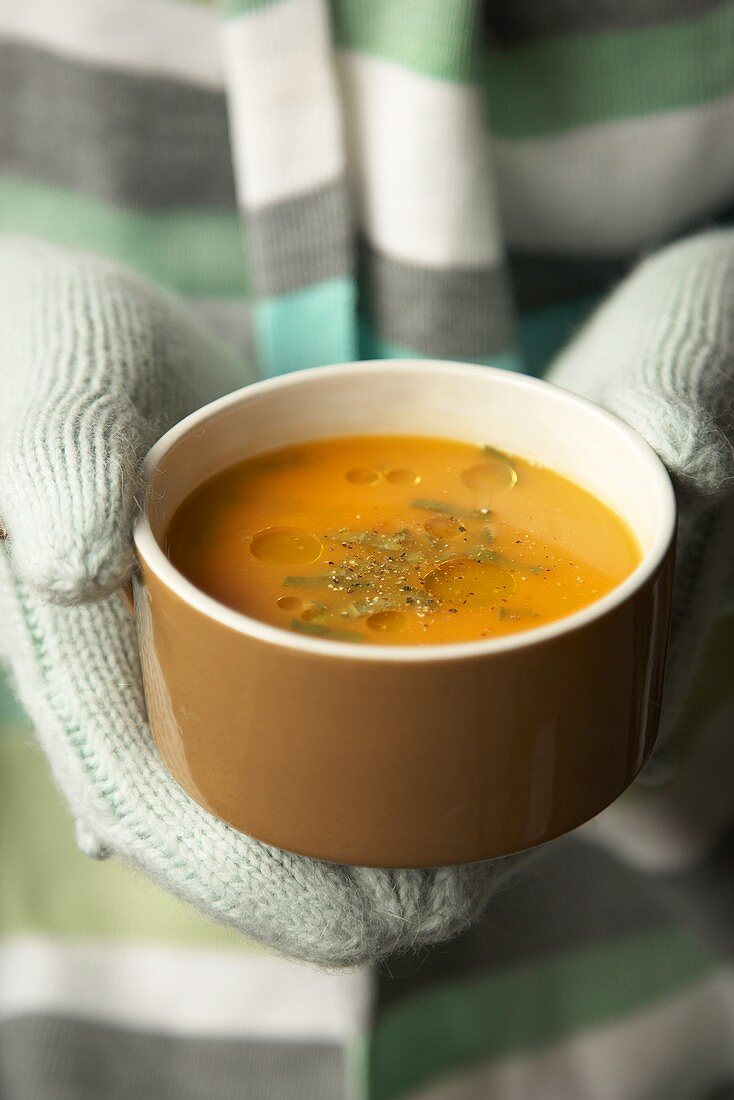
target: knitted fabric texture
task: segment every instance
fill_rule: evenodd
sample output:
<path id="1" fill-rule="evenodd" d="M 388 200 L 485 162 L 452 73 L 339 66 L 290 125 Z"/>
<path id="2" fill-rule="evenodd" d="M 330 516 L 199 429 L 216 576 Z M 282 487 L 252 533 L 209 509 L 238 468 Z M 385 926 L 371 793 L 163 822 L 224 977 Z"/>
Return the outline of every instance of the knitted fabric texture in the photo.
<path id="1" fill-rule="evenodd" d="M 202 910 L 286 954 L 328 965 L 355 964 L 456 935 L 480 913 L 498 884 L 523 863 L 512 859 L 463 867 L 396 871 L 337 866 L 293 856 L 236 833 L 196 805 L 165 772 L 154 750 L 145 718 L 134 626 L 114 591 L 131 569 L 130 526 L 142 450 L 155 435 L 185 412 L 232 385 L 233 365 L 172 300 L 108 263 L 17 240 L 0 245 L 0 326 L 5 342 L 0 440 L 0 512 L 9 537 L 0 555 L 0 645 L 58 782 L 77 820 L 81 847 L 92 854 L 115 853 Z M 683 535 L 674 656 L 694 647 L 715 610 L 729 563 L 724 523 L 732 508 L 720 507 L 733 475 L 731 442 L 733 238 L 719 233 L 674 247 L 641 267 L 598 314 L 557 367 L 553 378 L 626 415 L 666 459 L 681 489 Z"/>
<path id="2" fill-rule="evenodd" d="M 0 554 L 0 646 L 60 787 L 75 816 L 80 847 L 91 855 L 113 854 L 133 864 L 206 913 L 291 956 L 333 966 L 359 963 L 456 934 L 482 910 L 495 886 L 516 863 L 511 859 L 467 867 L 398 871 L 335 866 L 288 854 L 237 833 L 196 805 L 166 773 L 154 749 L 146 721 L 134 625 L 115 590 L 131 569 L 130 528 L 141 453 L 156 434 L 202 401 L 226 390 L 232 379 L 232 364 L 185 316 L 175 302 L 110 264 L 20 240 L 0 244 L 0 327 L 5 339 L 0 462 L 0 512 L 9 537 Z"/>
<path id="3" fill-rule="evenodd" d="M 673 616 L 661 737 L 646 777 L 656 779 L 665 776 L 665 743 L 673 732 L 706 637 L 721 608 L 724 592 L 733 575 L 731 547 L 734 536 L 734 232 L 713 231 L 674 244 L 645 260 L 603 304 L 549 371 L 549 380 L 597 402 L 630 424 L 653 446 L 669 470 L 675 486 L 680 510 Z"/>
<path id="4" fill-rule="evenodd" d="M 139 484 L 141 458 L 157 436 L 191 410 L 249 379 L 227 350 L 190 320 L 170 296 L 151 289 L 143 279 L 95 257 L 70 253 L 33 240 L 5 238 L 0 247 L 0 322 L 3 335 L 2 398 L 0 405 L 0 520 L 11 535 L 13 557 L 20 574 L 40 595 L 63 602 L 92 598 L 115 589 L 127 578 L 133 565 L 130 523 Z"/>

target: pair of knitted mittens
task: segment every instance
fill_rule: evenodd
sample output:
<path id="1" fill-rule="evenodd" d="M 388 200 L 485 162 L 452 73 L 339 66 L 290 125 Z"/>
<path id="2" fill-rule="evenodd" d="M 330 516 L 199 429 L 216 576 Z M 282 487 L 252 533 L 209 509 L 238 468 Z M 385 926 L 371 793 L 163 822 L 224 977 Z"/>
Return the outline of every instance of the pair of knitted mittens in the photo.
<path id="1" fill-rule="evenodd" d="M 447 938 L 464 928 L 481 912 L 496 887 L 518 864 L 513 859 L 431 870 L 385 870 L 331 865 L 285 853 L 234 832 L 191 801 L 160 765 L 146 723 L 134 628 L 117 592 L 134 566 L 129 532 L 139 493 L 141 458 L 153 440 L 188 411 L 248 380 L 245 370 L 191 320 L 182 305 L 114 264 L 25 239 L 0 240 L 0 519 L 8 535 L 0 554 L 0 651 L 76 821 L 80 845 L 92 855 L 111 854 L 128 861 L 195 906 L 283 953 L 329 966 L 364 962 Z M 553 380 L 600 403 L 632 424 L 662 456 L 677 483 L 681 506 L 681 536 L 667 724 L 671 725 L 705 635 L 719 608 L 728 577 L 734 467 L 731 412 L 734 395 L 734 234 L 722 232 L 700 236 L 670 248 L 642 264 L 604 305 L 552 371 Z"/>

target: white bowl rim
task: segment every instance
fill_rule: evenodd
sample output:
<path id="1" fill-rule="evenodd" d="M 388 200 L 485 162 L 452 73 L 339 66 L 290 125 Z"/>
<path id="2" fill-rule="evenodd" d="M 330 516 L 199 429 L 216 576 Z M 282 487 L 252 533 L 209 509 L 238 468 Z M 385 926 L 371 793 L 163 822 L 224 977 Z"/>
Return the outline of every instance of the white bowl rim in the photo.
<path id="1" fill-rule="evenodd" d="M 145 506 L 133 527 L 136 549 L 161 582 L 192 608 L 234 631 L 283 648 L 336 659 L 395 663 L 438 662 L 479 658 L 545 643 L 593 623 L 624 603 L 647 582 L 663 562 L 676 532 L 676 500 L 671 480 L 661 460 L 641 436 L 620 419 L 583 397 L 537 378 L 501 368 L 441 360 L 406 359 L 380 359 L 311 368 L 251 383 L 202 406 L 171 427 L 150 449 L 144 460 L 146 493 L 154 472 L 172 446 L 201 423 L 229 408 L 264 393 L 291 386 L 308 385 L 311 379 L 373 373 L 463 373 L 476 377 L 493 378 L 505 384 L 531 390 L 542 390 L 555 400 L 580 406 L 627 438 L 658 484 L 663 517 L 652 543 L 635 570 L 609 593 L 578 611 L 542 626 L 499 637 L 463 642 L 422 645 L 360 645 L 303 635 L 263 622 L 220 603 L 193 585 L 171 564 L 153 535 Z"/>

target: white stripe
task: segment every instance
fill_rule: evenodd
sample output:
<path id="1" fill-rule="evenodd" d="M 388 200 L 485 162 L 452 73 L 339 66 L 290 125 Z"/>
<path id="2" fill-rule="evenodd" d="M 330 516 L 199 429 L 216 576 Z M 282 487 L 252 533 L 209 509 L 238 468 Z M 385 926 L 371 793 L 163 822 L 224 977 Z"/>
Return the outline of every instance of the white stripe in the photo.
<path id="1" fill-rule="evenodd" d="M 232 141 L 238 196 L 244 205 L 255 208 L 294 196 L 336 179 L 345 170 L 339 101 L 331 53 L 329 23 L 325 0 L 279 0 L 226 23 L 223 31 Z"/>
<path id="2" fill-rule="evenodd" d="M 734 1073 L 734 974 L 723 972 L 701 982 L 657 1007 L 583 1034 L 560 1045 L 456 1075 L 439 1084 L 410 1094 L 410 1100 L 524 1100 L 535 1098 L 547 1100 L 636 1100 L 660 1095 L 668 1100 L 684 1100 L 699 1097 Z"/>
<path id="3" fill-rule="evenodd" d="M 364 232 L 373 245 L 399 259 L 434 266 L 493 264 L 502 256 L 492 187 L 483 99 L 478 90 L 460 84 L 433 79 L 374 57 L 345 50 L 337 56 L 344 97 L 349 168 L 358 202 L 358 216 Z"/>
<path id="4" fill-rule="evenodd" d="M 560 135 L 517 141 L 494 139 L 493 143 L 501 210 L 508 244 L 519 248 L 567 253 L 581 251 L 598 256 L 624 254 L 664 238 L 731 200 L 734 195 L 734 96 L 728 97 L 693 108 L 580 128 Z"/>
<path id="5" fill-rule="evenodd" d="M 220 89 L 223 84 L 219 30 L 220 21 L 215 9 L 185 0 L 0 0 L 0 37 L 24 41 L 89 63 L 178 79 L 209 88 Z"/>
<path id="6" fill-rule="evenodd" d="M 367 968 L 329 973 L 268 954 L 175 948 L 144 945 L 81 943 L 26 937 L 5 941 L 0 947 L 0 1019 L 40 1013 L 70 1015 L 131 1027 L 192 1036 L 244 1036 L 340 1042 L 364 1033 L 371 994 L 371 978 Z"/>

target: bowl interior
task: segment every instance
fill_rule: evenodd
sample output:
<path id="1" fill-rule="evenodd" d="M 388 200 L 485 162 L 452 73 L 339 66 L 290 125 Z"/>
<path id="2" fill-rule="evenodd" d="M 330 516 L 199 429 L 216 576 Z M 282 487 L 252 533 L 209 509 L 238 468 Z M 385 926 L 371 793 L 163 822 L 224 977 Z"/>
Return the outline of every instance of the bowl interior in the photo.
<path id="1" fill-rule="evenodd" d="M 148 519 L 155 541 L 160 543 L 170 517 L 186 495 L 207 478 L 236 461 L 258 453 L 300 441 L 354 434 L 410 434 L 440 436 L 491 445 L 538 461 L 573 479 L 612 507 L 632 528 L 646 557 L 669 539 L 674 510 L 671 487 L 663 466 L 648 446 L 622 423 L 591 404 L 548 384 L 500 370 L 456 364 L 384 361 L 307 371 L 251 386 L 194 413 L 162 438 L 149 455 Z"/>

